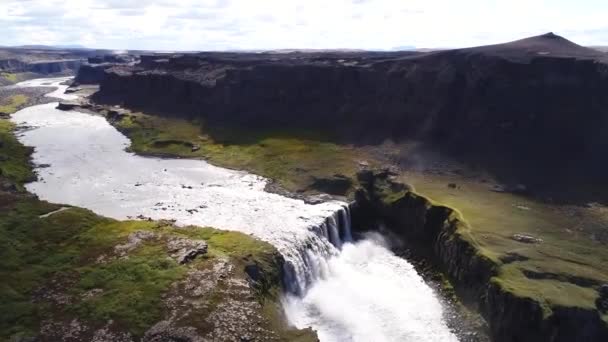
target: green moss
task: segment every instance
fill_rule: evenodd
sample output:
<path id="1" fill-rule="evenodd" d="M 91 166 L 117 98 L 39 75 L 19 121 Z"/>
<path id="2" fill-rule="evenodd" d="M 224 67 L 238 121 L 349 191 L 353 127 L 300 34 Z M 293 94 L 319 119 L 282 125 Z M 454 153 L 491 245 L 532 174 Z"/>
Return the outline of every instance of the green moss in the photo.
<path id="1" fill-rule="evenodd" d="M 3 284 L 0 290 L 0 327 L 1 337 L 5 338 L 20 331 L 36 329 L 44 303 L 33 303 L 31 297 L 34 291 L 47 281 L 51 277 L 68 271 L 78 258 L 78 251 L 65 245 L 75 234 L 91 227 L 91 213 L 86 211 L 71 214 L 82 214 L 83 220 L 77 224 L 70 220 L 64 222 L 58 216 L 52 219 L 43 219 L 39 218 L 40 213 L 47 210 L 55 210 L 59 207 L 33 199 L 2 193 L 0 197 L 0 203 L 12 203 L 4 206 L 0 212 L 0 240 L 2 247 L 0 251 L 0 276 L 3 280 Z"/>
<path id="2" fill-rule="evenodd" d="M 26 182 L 34 178 L 34 174 L 29 165 L 29 156 L 32 150 L 19 143 L 13 133 L 15 127 L 10 121 L 0 118 L 0 177 L 7 179 L 21 187 Z"/>
<path id="3" fill-rule="evenodd" d="M 81 275 L 74 291 L 78 296 L 90 290 L 97 289 L 102 293 L 80 301 L 71 308 L 80 317 L 92 321 L 103 322 L 112 319 L 122 326 L 126 327 L 137 336 L 141 336 L 145 330 L 161 318 L 161 311 L 162 293 L 167 290 L 170 284 L 184 276 L 187 267 L 180 266 L 172 259 L 168 258 L 164 250 L 164 246 L 147 244 L 126 258 L 118 259 L 99 265 L 89 265 L 76 270 Z"/>
<path id="4" fill-rule="evenodd" d="M 168 155 L 192 158 L 204 158 L 215 164 L 225 167 L 246 170 L 276 180 L 286 188 L 293 191 L 306 190 L 312 184 L 314 177 L 321 178 L 330 177 L 335 174 L 341 174 L 353 178 L 357 168 L 357 160 L 365 160 L 365 154 L 351 147 L 326 142 L 320 137 L 312 133 L 300 132 L 255 132 L 240 130 L 202 127 L 198 124 L 184 120 L 157 117 L 139 113 L 125 116 L 113 124 L 131 139 L 131 150 L 138 153 L 154 155 Z"/>
<path id="5" fill-rule="evenodd" d="M 514 265 L 509 265 L 501 268 L 498 276 L 492 279 L 504 289 L 519 297 L 530 298 L 540 304 L 546 317 L 550 315 L 553 307 L 568 307 L 595 310 L 595 304 L 598 294 L 594 288 L 581 286 L 568 282 L 552 279 L 538 279 L 532 280 L 528 278 L 522 273 L 521 268 Z"/>
<path id="6" fill-rule="evenodd" d="M 498 275 L 492 280 L 516 296 L 530 298 L 541 305 L 546 315 L 551 313 L 553 307 L 562 306 L 594 309 L 597 296 L 597 285 L 608 282 L 608 250 L 600 243 L 588 239 L 600 231 L 594 232 L 595 227 L 605 227 L 608 223 L 607 216 L 586 214 L 582 215 L 572 215 L 573 209 L 542 203 L 514 194 L 492 192 L 488 184 L 479 184 L 469 180 L 411 173 L 402 178 L 414 184 L 418 192 L 431 197 L 452 208 L 458 208 L 461 213 L 460 221 L 466 219 L 466 229 L 459 229 L 460 234 L 473 241 L 479 253 L 498 265 Z M 514 234 L 529 234 L 544 240 L 539 244 L 528 244 L 516 241 L 512 238 Z M 506 255 L 518 255 L 516 261 L 501 261 Z M 447 184 L 452 182 L 459 183 L 459 189 L 448 189 Z M 580 212 L 585 209 L 577 208 Z"/>
<path id="7" fill-rule="evenodd" d="M 0 180 L 7 180 L 12 183 L 20 189 L 23 189 L 23 184 L 33 179 L 35 176 L 29 164 L 29 157 L 31 153 L 31 149 L 24 146 L 20 143 L 14 135 L 15 125 L 5 118 L 0 117 Z M 30 100 L 27 96 L 19 94 L 0 101 L 0 113 L 11 114 L 24 106 Z"/>
<path id="8" fill-rule="evenodd" d="M 128 222 L 123 223 L 98 216 L 87 210 L 75 208 L 55 213 L 46 218 L 40 218 L 41 214 L 58 209 L 60 207 L 33 198 L 1 193 L 0 202 L 4 204 L 0 212 L 0 275 L 3 281 L 0 291 L 0 337 L 5 338 L 19 332 L 36 331 L 39 323 L 50 309 L 56 314 L 65 310 L 76 311 L 85 317 L 96 319 L 111 317 L 121 321 L 135 333 L 139 333 L 145 324 L 151 324 L 159 315 L 159 293 L 168 287 L 170 282 L 181 275 L 181 271 L 172 263 L 168 263 L 156 249 L 146 249 L 129 259 L 117 261 L 101 266 L 94 263 L 97 257 L 125 239 L 128 232 L 144 227 L 151 227 L 152 223 Z M 94 300 L 81 302 L 74 307 L 54 308 L 52 303 L 44 301 L 32 302 L 32 295 L 38 290 L 48 291 L 51 280 L 62 287 L 65 292 L 72 287 L 72 295 L 78 297 L 92 286 L 104 289 L 104 295 Z M 73 287 L 74 280 L 78 285 Z"/>
<path id="9" fill-rule="evenodd" d="M 273 284 L 259 293 L 261 301 L 276 302 L 279 283 L 278 279 L 280 270 L 275 263 L 276 250 L 272 246 L 240 233 L 199 227 L 177 228 L 160 222 L 136 221 L 116 221 L 98 216 L 87 210 L 73 207 L 41 219 L 40 215 L 57 210 L 60 206 L 15 194 L 0 193 L 0 277 L 4 280 L 0 286 L 0 338 L 37 331 L 41 321 L 49 315 L 60 317 L 75 315 L 92 324 L 101 324 L 111 319 L 138 337 L 163 316 L 162 295 L 171 284 L 184 277 L 188 267 L 202 267 L 215 257 L 228 258 L 242 271 L 246 265 L 257 264 L 267 276 L 276 278 Z M 167 255 L 165 244 L 169 236 L 180 236 L 197 239 L 205 239 L 209 245 L 209 252 L 205 257 L 189 266 L 179 265 Z M 114 246 L 125 242 L 129 234 L 140 230 L 150 230 L 155 232 L 160 238 L 144 242 L 126 258 L 110 258 L 101 264 L 98 260 L 101 255 L 112 256 Z M 57 287 L 63 293 L 77 299 L 69 306 L 59 306 L 51 301 L 32 301 L 34 293 L 51 291 Z M 94 288 L 99 294 L 86 296 Z M 221 296 L 216 299 L 220 302 L 227 299 Z"/>
<path id="10" fill-rule="evenodd" d="M 0 86 L 12 85 L 16 83 L 24 81 L 30 79 L 44 77 L 45 75 L 35 73 L 27 72 L 14 73 L 8 72 L 0 72 Z"/>

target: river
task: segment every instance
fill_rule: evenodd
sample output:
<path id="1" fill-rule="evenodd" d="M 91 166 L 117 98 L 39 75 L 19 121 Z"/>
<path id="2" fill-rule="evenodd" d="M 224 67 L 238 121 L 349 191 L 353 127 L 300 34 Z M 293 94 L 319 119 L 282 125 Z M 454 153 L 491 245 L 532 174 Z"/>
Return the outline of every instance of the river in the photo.
<path id="1" fill-rule="evenodd" d="M 355 242 L 350 239 L 350 225 L 347 204 L 336 201 L 313 205 L 264 191 L 267 179 L 249 173 L 216 167 L 200 160 L 175 159 L 142 157 L 126 151 L 130 141 L 100 116 L 56 109 L 57 102 L 25 108 L 12 115 L 11 120 L 20 127 L 19 140 L 25 145 L 34 147 L 33 161 L 40 179 L 27 185 L 27 189 L 44 200 L 87 208 L 99 214 L 118 219 L 135 218 L 140 215 L 157 219 L 174 219 L 178 225 L 197 225 L 244 232 L 273 244 L 287 260 L 286 280 L 289 290 L 283 300 L 285 311 L 290 322 L 300 328 L 311 326 L 323 341 L 457 341 L 456 337 L 449 329 L 444 319 L 442 306 L 436 294 L 421 278 L 410 263 L 389 251 L 380 235 L 371 234 Z M 48 96 L 71 100 L 76 96 L 63 94 L 67 86 L 61 86 L 62 79 L 33 80 L 21 83 L 16 86 L 49 86 L 58 88 Z"/>

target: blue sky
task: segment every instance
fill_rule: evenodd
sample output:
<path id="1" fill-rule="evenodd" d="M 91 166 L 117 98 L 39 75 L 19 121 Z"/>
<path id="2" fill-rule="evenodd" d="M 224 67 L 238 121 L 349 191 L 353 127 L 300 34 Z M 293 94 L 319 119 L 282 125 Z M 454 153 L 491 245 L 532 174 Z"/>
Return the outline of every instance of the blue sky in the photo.
<path id="1" fill-rule="evenodd" d="M 54 45 L 77 44 L 89 47 L 120 49 L 200 50 L 302 48 L 337 48 L 390 49 L 401 46 L 430 47 L 461 47 L 503 42 L 552 31 L 583 45 L 608 45 L 608 0 L 551 1 L 537 0 L 275 0 L 0 0 L 0 45 L 45 44 Z"/>

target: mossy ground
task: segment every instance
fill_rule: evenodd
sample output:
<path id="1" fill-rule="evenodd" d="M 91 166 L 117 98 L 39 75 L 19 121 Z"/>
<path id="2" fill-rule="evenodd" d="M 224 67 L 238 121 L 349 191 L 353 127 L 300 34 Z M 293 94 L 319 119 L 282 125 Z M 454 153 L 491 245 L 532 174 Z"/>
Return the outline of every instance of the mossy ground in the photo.
<path id="1" fill-rule="evenodd" d="M 276 180 L 286 189 L 300 192 L 308 190 L 315 178 L 324 178 L 339 174 L 354 178 L 358 162 L 366 159 L 366 155 L 355 148 L 324 141 L 313 132 L 305 134 L 300 131 L 297 135 L 286 132 L 259 132 L 222 128 L 207 128 L 203 125 L 179 119 L 159 117 L 138 113 L 125 116 L 113 124 L 132 140 L 131 150 L 142 154 L 179 156 L 190 158 L 203 158 L 214 164 L 225 167 L 246 170 Z"/>
<path id="2" fill-rule="evenodd" d="M 459 211 L 467 222 L 468 232 L 483 254 L 500 265 L 498 276 L 493 280 L 505 289 L 519 296 L 531 298 L 539 302 L 549 315 L 552 307 L 562 306 L 594 309 L 598 285 L 608 283 L 608 249 L 600 237 L 608 232 L 608 212 L 599 206 L 590 208 L 554 205 L 539 202 L 524 196 L 508 193 L 491 191 L 491 184 L 458 176 L 432 175 L 409 171 L 401 179 L 414 185 L 417 191 Z M 542 239 L 543 243 L 531 244 L 514 241 L 513 234 L 526 234 Z M 513 261 L 504 258 L 510 255 L 520 256 Z M 457 188 L 447 187 L 451 183 L 457 183 Z"/>
<path id="3" fill-rule="evenodd" d="M 0 201 L 0 277 L 4 280 L 0 288 L 0 338 L 18 335 L 35 335 L 44 319 L 62 317 L 76 317 L 91 325 L 101 325 L 111 319 L 135 336 L 139 336 L 163 317 L 162 296 L 174 282 L 184 278 L 189 269 L 205 267 L 217 258 L 227 258 L 241 271 L 247 264 L 257 264 L 266 272 L 280 274 L 272 261 L 277 250 L 268 244 L 255 240 L 241 233 L 194 227 L 180 228 L 158 222 L 138 221 L 116 221 L 98 216 L 88 210 L 72 208 L 44 217 L 40 215 L 57 210 L 59 206 L 21 195 L 1 193 Z M 198 261 L 188 265 L 180 265 L 167 256 L 165 240 L 172 236 L 181 236 L 206 240 L 209 245 L 209 252 Z M 126 242 L 128 235 L 136 231 L 153 231 L 160 237 L 141 244 L 125 258 L 112 257 L 115 246 Z M 279 282 L 258 293 L 261 300 L 273 305 Z M 269 319 L 279 322 L 280 318 L 277 312 L 268 312 Z M 100 291 L 99 295 L 87 296 L 91 290 Z M 57 300 L 58 295 L 70 298 L 62 302 Z M 104 261 L 100 262 L 100 256 L 107 256 Z M 292 334 L 283 326 L 286 334 Z M 225 300 L 219 296 L 218 302 Z"/>
<path id="4" fill-rule="evenodd" d="M 19 143 L 13 134 L 14 124 L 5 119 L 0 119 L 0 177 L 7 179 L 20 188 L 24 182 L 33 179 L 34 174 L 28 164 L 29 160 L 29 154 L 31 150 Z"/>
<path id="5" fill-rule="evenodd" d="M 11 84 L 17 83 L 19 80 L 18 74 L 12 73 L 2 72 L 0 75 L 1 83 L 2 85 Z"/>
<path id="6" fill-rule="evenodd" d="M 0 86 L 4 86 L 11 85 L 24 81 L 36 78 L 45 77 L 46 75 L 29 72 L 0 72 Z"/>
<path id="7" fill-rule="evenodd" d="M 0 99 L 0 112 L 8 114 L 13 113 L 19 109 L 22 106 L 27 103 L 28 99 L 26 95 L 21 94 L 17 94 L 4 99 Z"/>
<path id="8" fill-rule="evenodd" d="M 20 144 L 14 134 L 15 125 L 8 120 L 8 116 L 0 116 L 0 179 L 8 180 L 18 188 L 22 188 L 23 183 L 33 179 L 35 176 L 29 164 L 29 156 L 32 150 Z M 27 105 L 31 99 L 27 96 L 22 94 L 17 94 L 4 98 L 0 98 L 0 113 L 11 114 Z"/>

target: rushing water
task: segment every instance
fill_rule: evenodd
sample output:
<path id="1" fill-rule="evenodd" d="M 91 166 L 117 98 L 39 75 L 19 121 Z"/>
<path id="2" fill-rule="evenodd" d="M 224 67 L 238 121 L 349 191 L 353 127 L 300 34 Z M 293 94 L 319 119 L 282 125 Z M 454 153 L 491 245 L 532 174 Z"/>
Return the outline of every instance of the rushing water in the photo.
<path id="1" fill-rule="evenodd" d="M 353 244 L 350 234 L 350 216 L 346 204 L 337 201 L 314 205 L 263 191 L 267 179 L 244 172 L 220 168 L 198 160 L 147 158 L 124 151 L 130 141 L 99 116 L 55 109 L 56 103 L 28 107 L 14 114 L 11 119 L 25 129 L 19 136 L 20 142 L 36 148 L 32 158 L 36 164 L 50 166 L 38 168 L 39 180 L 27 185 L 28 190 L 45 200 L 88 208 L 100 214 L 119 219 L 133 218 L 139 215 L 156 219 L 175 219 L 180 226 L 189 224 L 241 231 L 272 243 L 286 258 L 286 283 L 290 293 L 284 299 L 285 312 L 292 323 L 301 328 L 311 326 L 317 330 L 322 341 L 455 341 L 456 337 L 450 332 L 442 316 L 442 307 L 436 296 L 408 262 L 392 254 L 385 246 L 380 235 L 371 235 Z M 58 85 L 63 79 L 27 81 L 17 86 L 52 85 L 60 88 L 49 95 L 66 99 L 75 99 L 74 95 L 63 95 L 66 87 Z"/>

